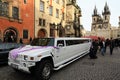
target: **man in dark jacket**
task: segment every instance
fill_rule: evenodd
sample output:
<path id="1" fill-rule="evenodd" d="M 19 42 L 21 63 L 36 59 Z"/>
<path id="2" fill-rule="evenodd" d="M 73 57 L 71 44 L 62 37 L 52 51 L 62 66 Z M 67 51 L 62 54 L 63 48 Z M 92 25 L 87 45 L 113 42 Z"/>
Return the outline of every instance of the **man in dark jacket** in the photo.
<path id="1" fill-rule="evenodd" d="M 112 55 L 114 46 L 114 40 L 111 38 L 109 45 L 110 49 L 110 55 Z"/>
<path id="2" fill-rule="evenodd" d="M 98 43 L 97 40 L 93 40 L 90 50 L 90 51 L 89 55 L 91 59 L 96 59 L 97 58 L 96 54 L 97 54 L 98 47 Z"/>

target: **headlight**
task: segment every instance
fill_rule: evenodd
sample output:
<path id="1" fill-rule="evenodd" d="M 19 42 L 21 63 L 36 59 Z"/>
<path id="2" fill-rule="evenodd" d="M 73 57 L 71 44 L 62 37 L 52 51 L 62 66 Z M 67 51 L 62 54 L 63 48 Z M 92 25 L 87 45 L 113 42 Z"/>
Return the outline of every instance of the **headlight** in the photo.
<path id="1" fill-rule="evenodd" d="M 26 55 L 24 55 L 24 60 L 28 60 L 28 56 Z"/>
<path id="2" fill-rule="evenodd" d="M 34 60 L 34 57 L 30 57 L 30 60 Z"/>

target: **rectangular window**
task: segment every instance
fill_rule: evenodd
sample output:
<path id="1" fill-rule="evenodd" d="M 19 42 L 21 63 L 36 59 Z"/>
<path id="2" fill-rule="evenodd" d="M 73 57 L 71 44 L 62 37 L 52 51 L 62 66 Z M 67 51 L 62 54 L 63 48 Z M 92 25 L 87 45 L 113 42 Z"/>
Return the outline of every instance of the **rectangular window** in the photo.
<path id="1" fill-rule="evenodd" d="M 90 41 L 87 39 L 83 40 L 66 40 L 66 46 L 75 45 L 86 43 L 88 43 Z"/>
<path id="2" fill-rule="evenodd" d="M 28 30 L 23 30 L 23 39 L 28 39 Z"/>
<path id="3" fill-rule="evenodd" d="M 42 26 L 42 20 L 43 19 L 39 18 L 39 26 Z"/>
<path id="4" fill-rule="evenodd" d="M 51 6 L 49 6 L 49 15 L 53 15 L 53 7 Z"/>
<path id="5" fill-rule="evenodd" d="M 14 19 L 19 19 L 19 9 L 17 7 L 13 7 L 12 11 L 12 15 Z"/>
<path id="6" fill-rule="evenodd" d="M 58 40 L 57 42 L 57 46 L 65 47 L 64 46 L 64 40 Z"/>
<path id="7" fill-rule="evenodd" d="M 44 27 L 46 22 L 44 18 L 43 20 L 43 25 Z"/>
<path id="8" fill-rule="evenodd" d="M 56 18 L 59 18 L 59 9 L 56 9 Z"/>
<path id="9" fill-rule="evenodd" d="M 46 20 L 44 19 L 39 18 L 39 26 L 45 26 L 46 22 Z"/>
<path id="10" fill-rule="evenodd" d="M 8 17 L 8 3 L 4 2 L 0 2 L 0 16 Z"/>
<path id="11" fill-rule="evenodd" d="M 44 12 L 44 2 L 42 1 L 40 1 L 40 11 Z"/>

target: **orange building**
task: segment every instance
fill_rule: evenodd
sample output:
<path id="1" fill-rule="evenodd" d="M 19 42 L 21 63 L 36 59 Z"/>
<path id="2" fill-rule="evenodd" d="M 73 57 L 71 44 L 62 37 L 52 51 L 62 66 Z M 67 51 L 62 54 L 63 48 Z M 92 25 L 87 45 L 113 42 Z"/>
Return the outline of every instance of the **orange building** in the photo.
<path id="1" fill-rule="evenodd" d="M 34 0 L 0 0 L 0 39 L 4 40 L 2 41 L 11 42 L 19 42 L 20 38 L 23 40 L 23 43 L 28 43 L 30 38 L 34 38 Z"/>

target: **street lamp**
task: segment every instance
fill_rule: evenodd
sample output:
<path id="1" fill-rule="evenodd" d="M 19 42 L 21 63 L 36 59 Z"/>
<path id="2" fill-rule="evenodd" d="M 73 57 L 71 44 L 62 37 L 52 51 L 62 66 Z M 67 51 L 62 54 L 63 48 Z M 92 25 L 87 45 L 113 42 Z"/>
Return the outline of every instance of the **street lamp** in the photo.
<path id="1" fill-rule="evenodd" d="M 75 10 L 74 17 L 73 26 L 75 33 L 74 32 L 75 36 L 76 37 L 80 37 L 81 35 L 81 27 L 80 29 L 81 26 L 79 20 L 80 22 L 79 18 L 78 13 L 77 14 Z M 77 15 L 77 16 L 76 17 L 76 15 Z"/>
<path id="2" fill-rule="evenodd" d="M 57 33 L 59 37 L 61 37 L 63 33 L 62 31 L 62 27 L 61 22 L 57 24 L 53 23 L 50 23 L 50 24 L 54 30 L 57 30 Z"/>

